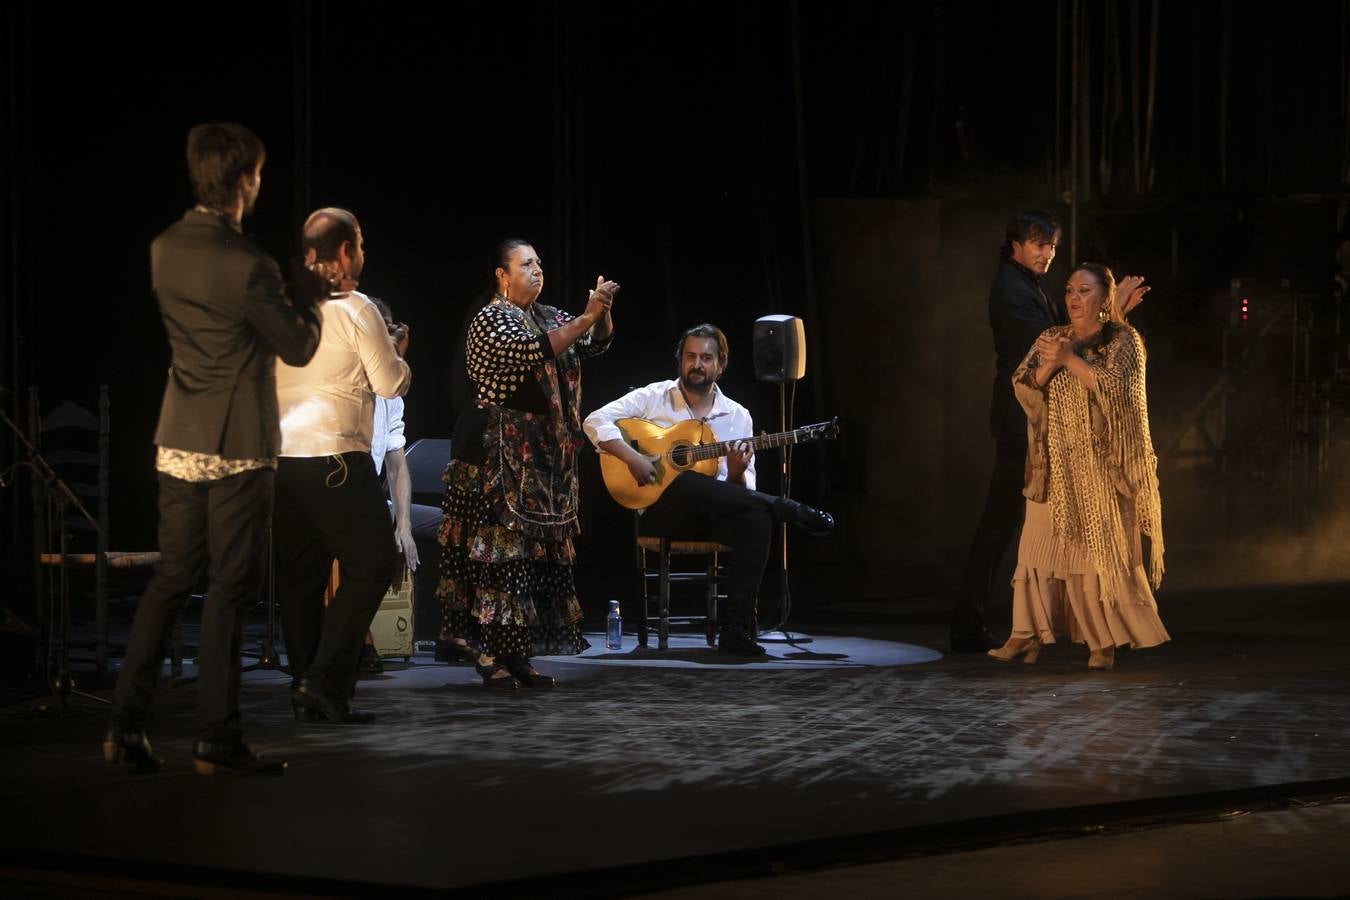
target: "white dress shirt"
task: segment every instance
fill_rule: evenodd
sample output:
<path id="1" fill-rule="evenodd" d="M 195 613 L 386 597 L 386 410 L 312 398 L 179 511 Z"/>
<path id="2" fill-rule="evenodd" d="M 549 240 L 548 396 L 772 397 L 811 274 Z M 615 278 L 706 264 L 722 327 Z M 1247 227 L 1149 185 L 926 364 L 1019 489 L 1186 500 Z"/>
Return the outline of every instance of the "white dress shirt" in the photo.
<path id="1" fill-rule="evenodd" d="M 600 442 L 623 438 L 614 421 L 624 418 L 642 418 L 664 427 L 695 418 L 675 379 L 653 383 L 637 389 L 591 413 L 582 424 L 586 433 L 598 449 Z M 747 409 L 729 398 L 714 384 L 714 401 L 711 411 L 703 420 L 719 442 L 749 438 L 754 436 L 752 419 Z M 745 486 L 753 490 L 756 486 L 755 460 L 752 456 L 745 472 Z M 727 479 L 727 463 L 724 455 L 718 459 L 717 479 Z"/>
<path id="2" fill-rule="evenodd" d="M 405 427 L 403 418 L 404 408 L 404 401 L 401 397 L 388 399 L 377 396 L 374 399 L 374 420 L 371 441 L 371 451 L 377 475 L 381 475 L 386 453 L 406 447 Z"/>
<path id="3" fill-rule="evenodd" d="M 319 457 L 355 451 L 371 452 L 375 394 L 390 399 L 404 395 L 410 384 L 411 374 L 407 363 L 396 354 L 386 326 L 376 307 L 362 294 L 354 291 L 332 296 L 321 304 L 322 336 L 318 350 L 306 366 L 296 368 L 277 360 L 276 377 L 282 437 L 280 457 Z"/>

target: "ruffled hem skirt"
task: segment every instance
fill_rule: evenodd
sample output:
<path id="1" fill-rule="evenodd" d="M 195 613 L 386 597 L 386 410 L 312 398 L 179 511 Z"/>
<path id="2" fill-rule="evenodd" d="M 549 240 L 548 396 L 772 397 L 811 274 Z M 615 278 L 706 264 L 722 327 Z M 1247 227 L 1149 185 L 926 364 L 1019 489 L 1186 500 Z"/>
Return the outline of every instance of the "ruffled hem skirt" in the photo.
<path id="1" fill-rule="evenodd" d="M 1039 637 L 1043 643 L 1053 643 L 1058 635 L 1096 650 L 1108 647 L 1150 648 L 1171 639 L 1158 616 L 1158 609 L 1142 565 L 1133 568 L 1126 595 L 1109 604 L 1103 601 L 1101 581 L 1085 552 L 1054 537 L 1049 505 L 1028 500 L 1015 571 L 1012 579 L 1013 605 L 1012 637 Z"/>
<path id="2" fill-rule="evenodd" d="M 494 657 L 529 657 L 537 655 L 575 655 L 590 647 L 580 630 L 582 612 L 575 590 L 572 568 L 574 553 L 570 538 L 556 541 L 527 536 L 496 521 L 490 496 L 485 491 L 481 467 L 454 460 L 449 468 L 439 541 L 442 546 L 436 593 L 442 604 L 442 632 L 446 637 L 460 638 Z"/>

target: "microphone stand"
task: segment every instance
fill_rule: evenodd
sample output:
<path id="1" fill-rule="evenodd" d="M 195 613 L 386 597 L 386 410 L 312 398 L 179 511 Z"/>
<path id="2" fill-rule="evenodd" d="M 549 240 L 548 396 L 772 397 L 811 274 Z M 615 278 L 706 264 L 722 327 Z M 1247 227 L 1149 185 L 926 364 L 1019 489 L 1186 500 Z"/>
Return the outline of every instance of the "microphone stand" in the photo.
<path id="1" fill-rule="evenodd" d="M 68 507 L 73 507 L 86 519 L 100 536 L 107 536 L 97 521 L 8 415 L 0 407 L 0 418 L 19 439 L 28 453 L 28 464 L 41 478 L 46 486 L 49 541 L 51 522 L 55 522 L 60 531 L 59 541 L 61 562 L 57 603 L 49 604 L 47 630 L 47 651 L 44 664 L 49 696 L 56 700 L 60 709 L 67 709 L 66 698 L 71 694 L 104 704 L 110 704 L 112 700 L 79 690 L 69 667 L 69 590 L 68 571 L 70 563 L 64 519 Z"/>

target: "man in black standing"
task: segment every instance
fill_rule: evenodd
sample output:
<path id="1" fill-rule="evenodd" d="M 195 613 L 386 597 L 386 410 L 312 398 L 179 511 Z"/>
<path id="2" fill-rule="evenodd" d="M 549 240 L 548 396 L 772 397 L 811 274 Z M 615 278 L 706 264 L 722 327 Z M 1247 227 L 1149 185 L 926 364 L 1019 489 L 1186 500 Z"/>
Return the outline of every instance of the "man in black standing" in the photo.
<path id="1" fill-rule="evenodd" d="M 153 753 L 144 728 L 169 631 L 204 570 L 209 575 L 201 622 L 195 769 L 204 775 L 224 770 L 272 774 L 284 772 L 284 761 L 260 759 L 242 739 L 238 703 L 243 612 L 259 593 L 280 437 L 274 370 L 275 358 L 300 366 L 315 355 L 321 326 L 311 304 L 291 305 L 275 261 L 241 232 L 241 218 L 252 211 L 260 190 L 265 151 L 258 135 L 236 123 L 214 123 L 195 126 L 187 137 L 187 163 L 197 205 L 153 241 L 151 249 L 152 282 L 173 354 L 156 434 L 161 561 L 137 609 L 116 691 L 112 722 L 103 746 L 105 758 L 143 772 L 159 768 L 163 761 Z"/>
<path id="2" fill-rule="evenodd" d="M 1039 284 L 1054 260 L 1061 235 L 1060 225 L 1046 212 L 1033 210 L 1020 213 L 1008 226 L 987 303 L 996 354 L 996 369 L 992 390 L 990 424 L 996 442 L 994 466 L 984 509 L 971 547 L 950 630 L 951 653 L 982 652 L 1000 645 L 987 628 L 984 616 L 1000 561 L 1021 529 L 1025 505 L 1022 493 L 1027 447 L 1027 420 L 1012 391 L 1011 376 L 1043 330 L 1068 323 L 1068 316 L 1061 297 L 1049 297 Z M 1130 276 L 1120 279 L 1117 289 L 1122 311 L 1128 313 L 1147 291 L 1142 277 Z"/>

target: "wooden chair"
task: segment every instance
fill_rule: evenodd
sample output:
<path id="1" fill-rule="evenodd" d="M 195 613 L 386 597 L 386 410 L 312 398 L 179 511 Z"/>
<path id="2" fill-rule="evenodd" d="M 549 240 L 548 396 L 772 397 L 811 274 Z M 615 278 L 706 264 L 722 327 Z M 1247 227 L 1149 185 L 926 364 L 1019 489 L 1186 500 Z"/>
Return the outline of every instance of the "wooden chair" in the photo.
<path id="1" fill-rule="evenodd" d="M 97 416 L 71 401 L 63 402 L 43 417 L 36 388 L 30 390 L 30 433 L 35 436 L 34 443 L 50 465 L 92 511 L 99 528 L 93 528 L 78 511 L 68 509 L 63 522 L 45 522 L 51 510 L 38 489 L 34 491 L 34 535 L 42 535 L 45 523 L 47 535 L 68 534 L 66 557 L 55 551 L 60 541 L 53 539 L 45 552 L 37 552 L 38 563 L 43 567 L 92 566 L 95 577 L 95 657 L 97 672 L 101 675 L 107 672 L 107 601 L 109 568 L 124 569 L 158 564 L 161 555 L 156 551 L 119 552 L 110 550 L 109 532 L 110 458 L 110 406 L 108 385 L 100 385 Z"/>
<path id="2" fill-rule="evenodd" d="M 642 583 L 642 614 L 638 619 L 638 645 L 645 649 L 649 643 L 648 632 L 652 621 L 657 625 L 658 649 L 667 650 L 670 624 L 703 625 L 708 646 L 716 646 L 718 626 L 718 601 L 724 598 L 718 588 L 722 573 L 719 561 L 720 554 L 731 551 L 731 547 L 712 541 L 687 541 L 638 534 L 636 538 L 636 561 Z M 671 616 L 670 612 L 671 584 L 703 585 L 706 615 Z M 702 557 L 703 567 L 696 569 L 672 570 L 672 557 Z M 657 615 L 651 616 L 651 604 L 654 599 L 657 605 Z M 656 596 L 652 597 L 651 586 L 656 582 Z"/>

